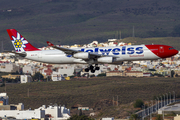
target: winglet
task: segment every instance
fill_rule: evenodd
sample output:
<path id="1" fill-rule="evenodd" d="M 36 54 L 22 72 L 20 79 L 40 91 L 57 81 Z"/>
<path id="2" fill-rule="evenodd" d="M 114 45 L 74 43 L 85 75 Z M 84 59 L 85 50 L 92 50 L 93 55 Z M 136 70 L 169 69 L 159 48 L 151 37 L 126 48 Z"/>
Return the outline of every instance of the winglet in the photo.
<path id="1" fill-rule="evenodd" d="M 54 44 L 50 43 L 52 42 L 47 41 L 48 46 L 54 46 Z"/>

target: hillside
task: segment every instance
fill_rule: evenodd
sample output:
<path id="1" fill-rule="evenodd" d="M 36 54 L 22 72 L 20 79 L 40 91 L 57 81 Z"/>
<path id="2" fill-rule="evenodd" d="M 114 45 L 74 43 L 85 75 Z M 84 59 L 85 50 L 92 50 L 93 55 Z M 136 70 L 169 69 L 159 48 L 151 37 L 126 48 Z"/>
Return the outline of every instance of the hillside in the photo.
<path id="1" fill-rule="evenodd" d="M 5 49 L 13 49 L 10 42 L 6 29 L 13 28 L 17 29 L 26 38 L 34 45 L 37 47 L 47 46 L 45 42 L 48 40 L 56 44 L 81 44 L 88 43 L 94 40 L 98 40 L 100 42 L 105 42 L 109 38 L 118 38 L 117 31 L 121 31 L 121 38 L 131 37 L 132 33 L 133 25 L 135 32 L 135 37 L 143 38 L 152 37 L 169 37 L 173 36 L 175 37 L 179 37 L 180 11 L 180 2 L 177 0 L 135 0 L 137 1 L 131 0 L 98 0 L 54 0 L 19 0 L 18 2 L 13 0 L 0 0 L 0 41 L 4 41 L 4 45 Z M 141 42 L 141 44 L 146 44 L 146 40 Z M 157 42 L 162 44 L 162 41 Z M 166 44 L 168 41 L 164 40 Z M 176 44 L 179 42 L 175 40 Z M 171 42 L 170 45 L 174 45 Z"/>
<path id="2" fill-rule="evenodd" d="M 137 44 L 135 45 L 140 44 L 159 44 L 170 45 L 179 50 L 180 50 L 180 46 L 179 41 L 180 41 L 180 37 L 160 37 L 146 38 L 129 37 L 122 39 L 121 41 L 128 43 Z"/>
<path id="3" fill-rule="evenodd" d="M 69 81 L 53 82 L 38 82 L 23 84 L 7 84 L 6 89 L 7 93 L 9 97 L 9 104 L 25 103 L 25 109 L 30 108 L 34 109 L 39 107 L 44 104 L 46 105 L 58 103 L 56 104 L 60 105 L 64 105 L 69 108 L 76 104 L 80 104 L 83 106 L 87 106 L 94 109 L 96 111 L 101 111 L 102 116 L 119 116 L 119 110 L 114 110 L 115 109 L 119 109 L 119 107 L 113 107 L 112 104 L 113 96 L 116 102 L 118 96 L 120 106 L 134 102 L 137 99 L 148 100 L 146 101 L 152 100 L 155 96 L 159 96 L 171 92 L 175 91 L 176 97 L 180 97 L 180 85 L 179 78 L 132 78 L 110 77 L 102 77 L 98 78 L 94 78 L 86 79 L 88 78 L 80 79 L 74 79 Z M 128 112 L 127 106 L 125 106 L 120 110 Z M 6 87 L 0 87 L 0 92 L 4 92 Z M 26 95 L 29 88 L 29 97 Z"/>

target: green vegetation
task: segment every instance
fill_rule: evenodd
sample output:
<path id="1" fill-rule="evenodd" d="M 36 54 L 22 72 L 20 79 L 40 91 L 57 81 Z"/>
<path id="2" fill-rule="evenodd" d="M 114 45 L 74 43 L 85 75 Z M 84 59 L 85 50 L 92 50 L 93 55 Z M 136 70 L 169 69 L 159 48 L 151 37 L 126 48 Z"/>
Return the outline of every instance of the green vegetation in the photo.
<path id="1" fill-rule="evenodd" d="M 44 80 L 44 76 L 39 72 L 38 72 L 33 75 L 35 76 L 32 76 L 33 80 L 37 80 L 35 81 L 40 80 Z"/>
<path id="2" fill-rule="evenodd" d="M 94 120 L 94 119 L 87 117 L 89 116 L 84 115 L 78 116 L 79 115 L 75 115 L 71 116 L 68 120 Z"/>
<path id="3" fill-rule="evenodd" d="M 0 86 L 0 87 L 4 87 L 5 85 L 4 81 Z"/>
<path id="4" fill-rule="evenodd" d="M 130 118 L 130 120 L 137 120 L 138 119 L 138 115 L 136 114 L 132 114 Z"/>
<path id="5" fill-rule="evenodd" d="M 81 109 L 80 108 L 79 115 L 73 115 L 67 120 L 94 120 L 94 119 L 87 116 L 83 114 Z"/>
<path id="6" fill-rule="evenodd" d="M 144 106 L 144 102 L 140 99 L 137 99 L 134 104 L 134 108 L 141 108 L 142 106 L 143 104 Z"/>
<path id="7" fill-rule="evenodd" d="M 128 38 L 132 40 L 134 44 L 150 44 L 154 43 L 171 45 L 179 49 L 180 49 L 178 42 L 180 34 L 179 29 L 180 31 L 180 15 L 179 11 L 180 5 L 178 0 L 167 1 L 165 2 L 162 0 L 154 0 L 148 1 L 140 0 L 136 1 L 132 0 L 110 0 L 103 0 L 99 1 L 95 0 L 90 1 L 76 0 L 40 0 L 36 1 L 28 0 L 25 1 L 21 0 L 17 2 L 13 0 L 0 0 L 0 39 L 4 41 L 4 47 L 9 50 L 14 48 L 10 45 L 11 43 L 8 34 L 6 33 L 6 29 L 13 28 L 17 29 L 20 33 L 34 45 L 37 47 L 47 46 L 46 44 L 46 40 L 52 41 L 55 44 L 83 44 L 91 42 L 94 40 L 98 40 L 100 42 L 104 42 L 111 38 L 120 38 L 120 34 L 118 34 L 118 31 L 121 31 L 121 38 L 126 38 L 132 36 L 132 30 L 134 25 L 135 31 L 135 38 Z M 146 40 L 150 37 L 150 40 Z M 138 41 L 133 41 L 135 39 Z"/>
<path id="8" fill-rule="evenodd" d="M 0 73 L 0 79 L 1 77 L 1 76 L 10 74 L 11 73 L 1 72 Z"/>
<path id="9" fill-rule="evenodd" d="M 100 73 L 102 74 L 98 74 L 97 78 L 98 77 L 106 76 L 106 73 Z"/>
<path id="10" fill-rule="evenodd" d="M 156 120 L 163 120 L 162 115 L 157 115 L 156 118 Z"/>
<path id="11" fill-rule="evenodd" d="M 9 98 L 9 103 L 11 104 L 24 103 L 25 109 L 30 108 L 34 109 L 39 107 L 42 105 L 48 105 L 51 103 L 53 104 L 64 105 L 70 109 L 74 104 L 81 104 L 82 106 L 86 106 L 92 108 L 96 111 L 99 111 L 99 117 L 108 116 L 119 116 L 119 113 L 124 113 L 124 111 L 129 111 L 134 108 L 133 105 L 126 105 L 133 102 L 139 99 L 146 101 L 152 100 L 153 96 L 157 96 L 174 91 L 175 91 L 177 97 L 180 97 L 180 83 L 179 78 L 163 78 L 165 77 L 157 78 L 138 78 L 106 77 L 95 77 L 97 78 L 71 79 L 70 81 L 50 82 L 37 82 L 22 84 L 6 84 L 6 90 L 8 94 Z M 114 106 L 112 101 L 114 96 L 114 101 L 116 101 L 116 97 L 118 94 L 118 100 L 119 106 Z M 4 92 L 5 88 L 0 86 L 0 92 Z M 29 89 L 29 98 L 27 94 Z M 135 112 L 132 112 L 130 115 Z"/>

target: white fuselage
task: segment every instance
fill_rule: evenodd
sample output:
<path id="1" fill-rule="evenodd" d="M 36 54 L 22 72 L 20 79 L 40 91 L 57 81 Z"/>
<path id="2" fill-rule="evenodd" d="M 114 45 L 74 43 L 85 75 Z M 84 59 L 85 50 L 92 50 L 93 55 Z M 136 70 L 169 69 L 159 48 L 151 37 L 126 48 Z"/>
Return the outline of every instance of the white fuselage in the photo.
<path id="1" fill-rule="evenodd" d="M 90 48 L 77 48 L 74 50 L 78 50 L 84 52 L 88 52 L 100 54 L 116 57 L 119 60 L 115 62 L 117 65 L 118 61 L 119 63 L 123 61 L 127 61 L 144 60 L 148 60 L 159 59 L 159 57 L 152 52 L 144 45 L 136 45 L 132 46 L 124 46 L 108 47 Z M 44 50 L 42 51 L 26 51 L 26 55 L 27 54 L 25 58 L 28 59 L 41 62 L 57 64 L 68 64 L 83 63 L 87 63 L 89 62 L 81 59 L 78 59 L 71 56 L 67 55 L 62 51 L 58 50 Z"/>

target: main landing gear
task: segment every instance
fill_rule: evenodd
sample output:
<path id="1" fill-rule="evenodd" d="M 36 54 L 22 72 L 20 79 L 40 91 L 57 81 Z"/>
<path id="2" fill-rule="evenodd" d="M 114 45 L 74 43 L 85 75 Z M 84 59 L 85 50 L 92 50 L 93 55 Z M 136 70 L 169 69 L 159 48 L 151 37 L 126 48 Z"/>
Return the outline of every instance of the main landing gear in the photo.
<path id="1" fill-rule="evenodd" d="M 101 69 L 100 68 L 100 66 L 99 68 L 97 64 L 94 66 L 90 65 L 89 67 L 85 69 L 85 72 L 89 72 L 89 70 L 93 73 L 97 70 Z"/>

